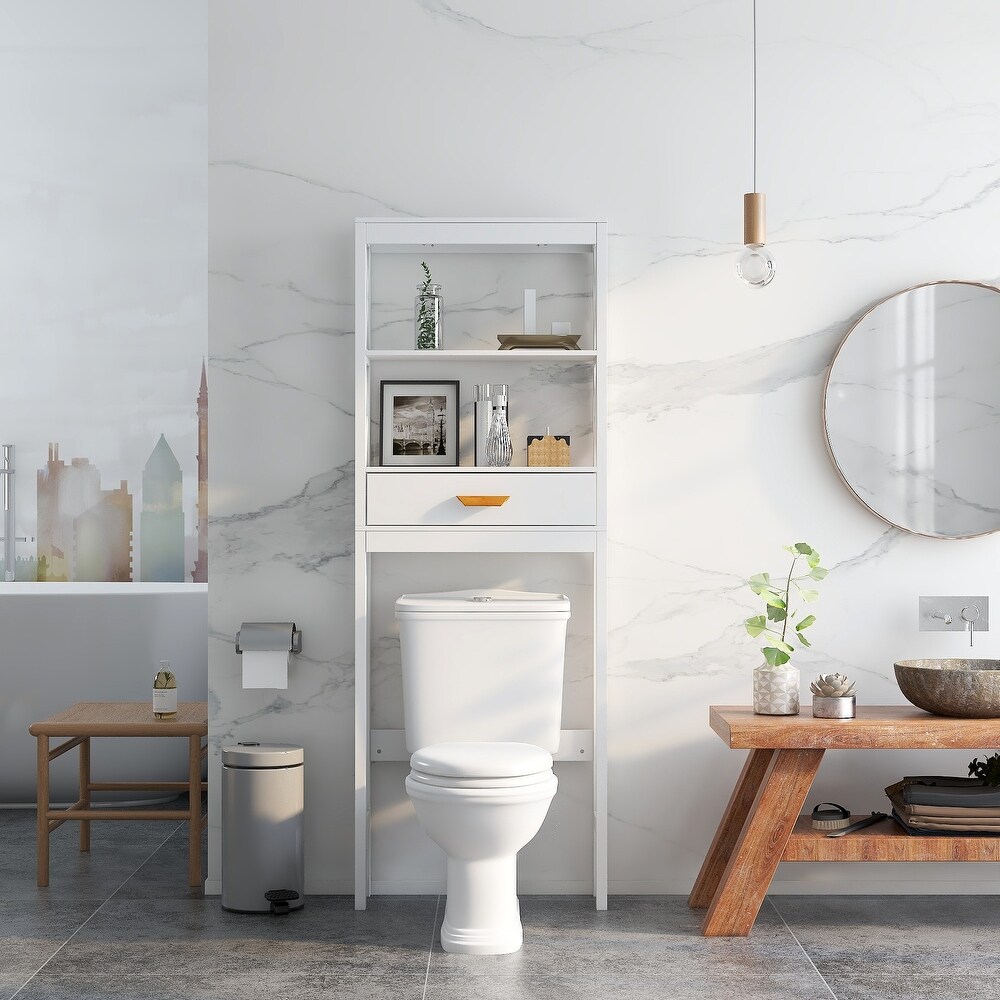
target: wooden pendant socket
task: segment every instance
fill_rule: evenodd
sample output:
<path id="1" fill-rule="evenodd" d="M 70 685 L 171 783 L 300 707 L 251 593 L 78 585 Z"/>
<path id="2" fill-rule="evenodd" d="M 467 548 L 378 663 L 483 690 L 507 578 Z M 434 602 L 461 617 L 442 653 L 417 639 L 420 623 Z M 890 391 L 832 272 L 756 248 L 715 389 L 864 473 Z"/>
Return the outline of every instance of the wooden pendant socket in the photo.
<path id="1" fill-rule="evenodd" d="M 765 202 L 765 194 L 758 192 L 744 193 L 744 245 L 763 245 L 766 241 Z"/>

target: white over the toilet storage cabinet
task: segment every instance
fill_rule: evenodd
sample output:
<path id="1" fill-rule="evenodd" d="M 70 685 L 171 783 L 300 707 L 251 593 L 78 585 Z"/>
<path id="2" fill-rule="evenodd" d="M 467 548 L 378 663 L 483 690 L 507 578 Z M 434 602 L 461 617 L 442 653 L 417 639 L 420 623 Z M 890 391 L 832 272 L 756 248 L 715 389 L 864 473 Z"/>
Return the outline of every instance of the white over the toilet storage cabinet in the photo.
<path id="1" fill-rule="evenodd" d="M 607 907 L 606 611 L 606 467 L 607 224 L 580 220 L 446 219 L 360 219 L 356 225 L 356 372 L 355 907 L 363 909 L 372 890 L 372 791 L 379 789 L 379 763 L 408 761 L 402 729 L 398 652 L 391 630 L 392 601 L 403 592 L 505 586 L 509 589 L 561 591 L 575 595 L 567 653 L 563 727 L 556 763 L 556 773 L 572 797 L 580 787 L 580 769 L 592 769 L 593 894 L 599 910 Z M 382 383 L 459 382 L 458 466 L 381 464 Z M 509 469 L 474 466 L 473 385 L 486 382 L 510 384 L 510 425 L 515 457 Z M 444 349 L 415 350 L 414 300 L 425 262 L 442 289 Z M 549 333 L 551 324 L 570 322 L 580 350 L 526 348 L 498 351 L 497 334 Z M 570 436 L 570 467 L 526 467 L 526 436 L 547 434 Z M 538 298 L 535 330 L 522 331 L 524 289 L 534 289 Z M 501 506 L 463 506 L 458 496 L 508 496 Z M 566 853 L 580 830 L 565 829 L 552 819 Z"/>

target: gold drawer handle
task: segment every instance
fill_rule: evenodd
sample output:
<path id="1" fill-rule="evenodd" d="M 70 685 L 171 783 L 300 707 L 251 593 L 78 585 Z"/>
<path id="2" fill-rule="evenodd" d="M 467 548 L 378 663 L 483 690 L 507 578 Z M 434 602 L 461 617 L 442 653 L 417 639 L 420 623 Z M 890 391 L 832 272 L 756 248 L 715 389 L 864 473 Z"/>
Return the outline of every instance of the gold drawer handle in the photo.
<path id="1" fill-rule="evenodd" d="M 503 505 L 510 497 L 501 495 L 457 495 L 457 499 L 466 507 L 498 507 Z"/>

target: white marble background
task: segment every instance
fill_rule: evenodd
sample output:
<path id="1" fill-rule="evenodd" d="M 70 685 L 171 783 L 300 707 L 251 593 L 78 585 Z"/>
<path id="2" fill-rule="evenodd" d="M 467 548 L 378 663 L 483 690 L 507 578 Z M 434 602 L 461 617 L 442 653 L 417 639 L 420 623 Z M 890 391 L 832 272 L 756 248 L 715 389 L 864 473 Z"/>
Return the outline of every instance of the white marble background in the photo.
<path id="1" fill-rule="evenodd" d="M 863 703 L 901 702 L 891 674 L 894 657 L 959 654 L 959 637 L 917 633 L 917 595 L 995 593 L 1000 535 L 955 543 L 903 534 L 873 517 L 843 486 L 827 457 L 819 419 L 824 369 L 849 324 L 874 301 L 902 287 L 937 278 L 1000 279 L 1000 6 L 987 0 L 907 3 L 759 1 L 758 187 L 767 193 L 777 277 L 767 290 L 745 289 L 732 273 L 741 235 L 741 194 L 751 186 L 750 0 L 656 0 L 540 5 L 530 0 L 385 0 L 369 4 L 219 0 L 210 4 L 210 323 L 213 505 L 210 670 L 213 743 L 249 736 L 302 741 L 307 753 L 307 888 L 347 891 L 352 870 L 353 219 L 375 215 L 606 217 L 611 231 L 610 879 L 612 892 L 688 890 L 742 761 L 707 730 L 709 704 L 748 702 L 750 671 L 760 655 L 737 623 L 754 608 L 744 577 L 783 566 L 782 543 L 807 539 L 829 565 L 804 673 L 840 668 L 856 676 Z M 907 867 L 789 866 L 779 872 L 778 890 L 879 891 L 998 890 L 979 868 Z M 859 812 L 883 806 L 881 787 L 908 771 L 963 771 L 970 754 L 844 753 L 825 762 L 812 798 L 844 801 Z M 296 619 L 306 638 L 286 692 L 243 692 L 231 640 L 242 619 Z M 400 879 L 419 871 L 424 856 L 397 851 L 374 862 Z M 218 798 L 212 796 L 210 886 L 218 877 Z M 541 858 L 524 888 L 541 892 L 554 883 Z M 996 634 L 978 640 L 980 655 L 1000 655 Z M 576 878 L 589 878 L 589 857 L 578 853 Z"/>

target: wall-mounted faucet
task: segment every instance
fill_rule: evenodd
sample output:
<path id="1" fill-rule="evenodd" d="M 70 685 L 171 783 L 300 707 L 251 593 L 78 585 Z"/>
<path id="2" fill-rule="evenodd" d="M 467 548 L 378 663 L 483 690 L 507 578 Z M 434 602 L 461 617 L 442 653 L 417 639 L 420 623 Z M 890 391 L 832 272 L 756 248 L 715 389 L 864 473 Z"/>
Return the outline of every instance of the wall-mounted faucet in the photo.
<path id="1" fill-rule="evenodd" d="M 969 639 L 969 646 L 973 646 L 975 631 L 987 631 L 989 627 L 989 596 L 920 596 L 919 601 L 919 631 L 938 631 L 967 632 Z"/>
<path id="2" fill-rule="evenodd" d="M 980 609 L 975 605 L 967 605 L 962 608 L 960 615 L 962 621 L 966 623 L 969 637 L 969 645 L 972 649 L 974 638 L 974 628 L 975 622 L 980 618 Z"/>

